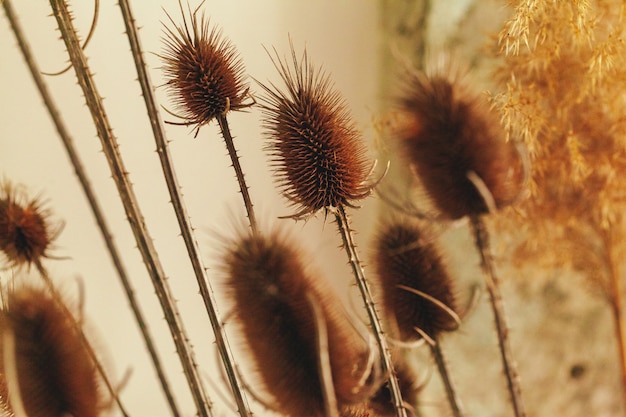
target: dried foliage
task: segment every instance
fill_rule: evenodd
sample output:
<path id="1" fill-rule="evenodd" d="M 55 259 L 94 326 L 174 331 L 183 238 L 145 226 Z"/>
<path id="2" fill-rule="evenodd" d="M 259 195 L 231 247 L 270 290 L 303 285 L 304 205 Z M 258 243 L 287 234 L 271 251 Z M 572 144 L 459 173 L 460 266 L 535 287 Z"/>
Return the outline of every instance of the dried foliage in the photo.
<path id="1" fill-rule="evenodd" d="M 623 81 L 626 74 L 624 7 L 620 1 L 599 0 L 572 2 L 530 1 L 511 2 L 514 12 L 500 33 L 496 54 L 504 56 L 496 75 L 506 87 L 506 92 L 495 97 L 495 106 L 501 112 L 503 124 L 512 137 L 521 139 L 528 147 L 532 161 L 531 182 L 532 197 L 518 205 L 519 217 L 508 217 L 503 223 L 519 233 L 520 229 L 527 232 L 515 258 L 521 262 L 531 257 L 552 264 L 569 265 L 590 275 L 604 287 L 614 259 L 623 259 L 626 227 L 623 214 L 626 201 L 626 183 L 619 178 L 626 172 L 626 99 L 623 93 Z"/>

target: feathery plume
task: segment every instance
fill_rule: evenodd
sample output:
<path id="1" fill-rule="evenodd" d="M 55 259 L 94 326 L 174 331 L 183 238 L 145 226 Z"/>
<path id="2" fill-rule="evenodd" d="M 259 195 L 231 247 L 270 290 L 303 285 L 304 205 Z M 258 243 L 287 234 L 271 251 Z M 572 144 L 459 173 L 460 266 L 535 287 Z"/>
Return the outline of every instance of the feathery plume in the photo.
<path id="1" fill-rule="evenodd" d="M 31 199 L 21 187 L 15 186 L 7 181 L 0 185 L 0 251 L 4 254 L 9 265 L 13 267 L 22 266 L 29 266 L 35 262 L 47 257 L 51 244 L 60 231 L 59 227 L 52 224 L 50 220 L 50 213 L 38 198 Z"/>
<path id="2" fill-rule="evenodd" d="M 306 49 L 299 61 L 291 44 L 292 67 L 277 56 L 272 59 L 286 87 L 284 91 L 279 89 L 272 83 L 266 85 L 259 83 L 267 94 L 261 100 L 264 116 L 263 123 L 269 143 L 267 149 L 276 174 L 277 181 L 284 195 L 298 210 L 292 217 L 299 219 L 314 214 L 320 210 L 344 206 L 352 206 L 353 202 L 368 195 L 371 187 L 367 183 L 369 171 L 365 145 L 360 134 L 353 124 L 344 100 L 334 89 L 329 77 L 322 70 L 316 70 L 309 61 Z"/>
<path id="3" fill-rule="evenodd" d="M 279 410 L 287 415 L 300 416 L 324 416 L 322 384 L 318 367 L 317 335 L 318 330 L 311 298 L 320 306 L 327 334 L 330 365 L 337 403 L 341 406 L 360 403 L 376 391 L 378 379 L 375 372 L 376 360 L 375 351 L 371 350 L 367 339 L 357 332 L 341 307 L 341 302 L 325 282 L 305 269 L 295 245 L 277 234 L 265 237 L 259 233 L 240 237 L 231 244 L 224 258 L 224 268 L 228 276 L 228 283 L 242 330 L 267 390 L 274 396 Z"/>
<path id="4" fill-rule="evenodd" d="M 47 291 L 34 287 L 24 286 L 8 291 L 0 315 L 0 332 L 3 356 L 0 360 L 0 371 L 7 379 L 8 395 L 12 408 L 17 409 L 15 399 L 20 398 L 22 408 L 29 417 L 71 416 L 94 417 L 98 415 L 101 404 L 98 386 L 98 377 L 94 364 L 73 324 L 73 318 L 69 317 L 66 310 Z M 13 375 L 15 379 L 8 376 Z"/>

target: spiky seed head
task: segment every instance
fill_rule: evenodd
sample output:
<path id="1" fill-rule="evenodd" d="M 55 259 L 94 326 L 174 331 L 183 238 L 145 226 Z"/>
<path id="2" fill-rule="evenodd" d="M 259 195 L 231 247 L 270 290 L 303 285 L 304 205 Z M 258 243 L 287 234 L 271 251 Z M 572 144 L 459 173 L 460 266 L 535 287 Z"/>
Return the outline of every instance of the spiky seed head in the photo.
<path id="1" fill-rule="evenodd" d="M 327 208 L 350 205 L 368 194 L 369 188 L 366 183 L 369 169 L 365 145 L 349 114 L 345 102 L 332 85 L 329 77 L 320 70 L 316 70 L 309 61 L 306 50 L 298 61 L 292 44 L 291 49 L 293 67 L 276 56 L 273 60 L 284 84 L 285 89 L 279 89 L 273 84 L 261 85 L 266 94 L 260 99 L 264 115 L 263 123 L 268 141 L 267 150 L 276 175 L 276 180 L 284 196 L 298 209 L 293 218 L 305 217 Z"/>
<path id="2" fill-rule="evenodd" d="M 48 292 L 39 288 L 26 286 L 8 291 L 3 308 L 0 312 L 0 338 L 4 338 L 11 334 L 14 341 L 14 363 L 5 363 L 4 359 L 0 359 L 0 373 L 5 374 L 8 366 L 15 366 L 18 381 L 7 381 L 8 390 L 18 389 L 26 412 L 29 417 L 71 416 L 97 417 L 101 404 L 98 387 L 98 378 L 95 367 L 67 311 Z"/>
<path id="3" fill-rule="evenodd" d="M 166 84 L 175 105 L 174 112 L 183 119 L 183 124 L 196 125 L 198 129 L 218 116 L 230 110 L 239 110 L 248 106 L 245 101 L 248 89 L 244 81 L 244 67 L 233 45 L 222 37 L 220 30 L 214 27 L 210 29 L 210 21 L 203 16 L 198 17 L 198 9 L 191 13 L 189 23 L 181 9 L 183 16 L 183 25 L 178 27 L 168 13 L 168 19 L 175 28 L 169 28 L 164 23 L 164 49 L 160 56 L 163 62 L 163 70 Z"/>
<path id="4" fill-rule="evenodd" d="M 512 203 L 520 194 L 524 176 L 523 164 L 513 142 L 507 142 L 505 133 L 485 96 L 473 93 L 456 77 L 441 75 L 428 76 L 421 73 L 410 76 L 403 94 L 400 98 L 400 107 L 406 118 L 406 123 L 399 133 L 399 139 L 407 161 L 413 166 L 434 203 L 446 218 L 456 219 L 469 215 L 481 214 L 488 211 L 489 205 L 485 200 L 485 191 L 489 192 L 497 209 Z M 486 190 L 480 190 L 469 176 L 473 176 L 483 182 Z"/>
<path id="5" fill-rule="evenodd" d="M 278 233 L 267 237 L 260 234 L 241 236 L 233 241 L 224 257 L 224 267 L 240 325 L 248 346 L 267 389 L 274 397 L 281 411 L 287 415 L 300 416 L 320 416 L 324 414 L 322 389 L 318 367 L 318 326 L 310 298 L 314 299 L 320 306 L 328 338 L 328 351 L 334 387 L 339 405 L 359 403 L 369 397 L 378 387 L 368 377 L 372 372 L 370 367 L 379 363 L 371 360 L 369 342 L 362 335 L 358 334 L 342 307 L 342 303 L 325 281 L 305 270 L 297 246 Z"/>
<path id="6" fill-rule="evenodd" d="M 417 376 L 414 371 L 407 362 L 399 357 L 394 357 L 394 369 L 400 388 L 403 400 L 411 406 L 416 406 L 420 389 L 417 380 Z M 372 411 L 370 415 L 373 417 L 393 417 L 397 415 L 392 399 L 388 384 L 384 384 L 378 391 L 368 402 L 369 407 Z"/>
<path id="7" fill-rule="evenodd" d="M 375 239 L 373 260 L 380 283 L 383 303 L 386 311 L 397 324 L 400 339 L 406 341 L 420 340 L 421 336 L 414 328 L 418 328 L 431 338 L 435 338 L 440 332 L 453 330 L 459 327 L 456 318 L 447 310 L 431 300 L 402 288 L 400 286 L 412 288 L 428 295 L 453 311 L 456 309 L 453 284 L 441 257 L 433 244 L 428 242 L 428 240 L 416 225 L 405 220 L 398 220 L 382 225 Z"/>
<path id="8" fill-rule="evenodd" d="M 50 214 L 38 198 L 29 198 L 24 189 L 15 186 L 9 182 L 4 182 L 0 187 L 0 251 L 4 254 L 9 266 L 15 267 L 20 266 L 29 266 L 34 262 L 46 257 L 52 243 L 61 228 L 52 224 L 49 219 Z"/>

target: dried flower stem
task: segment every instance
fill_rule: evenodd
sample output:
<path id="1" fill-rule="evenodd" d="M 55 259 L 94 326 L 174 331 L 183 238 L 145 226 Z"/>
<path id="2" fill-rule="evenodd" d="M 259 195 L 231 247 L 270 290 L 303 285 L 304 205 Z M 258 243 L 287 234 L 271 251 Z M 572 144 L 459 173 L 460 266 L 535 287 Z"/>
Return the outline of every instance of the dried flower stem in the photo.
<path id="1" fill-rule="evenodd" d="M 39 258 L 34 261 L 35 266 L 46 286 L 52 295 L 54 299 L 71 321 L 74 331 L 80 336 L 81 340 L 103 381 L 107 390 L 118 407 L 124 417 L 129 417 L 129 415 L 122 403 L 113 385 L 109 379 L 103 366 L 93 348 L 86 337 L 80 325 L 74 316 L 69 310 L 63 301 L 61 295 L 56 288 L 46 269 Z"/>
<path id="2" fill-rule="evenodd" d="M 120 155 L 118 149 L 118 145 L 106 116 L 100 95 L 98 93 L 86 63 L 86 59 L 78 41 L 67 6 L 63 0 L 51 0 L 50 2 L 78 80 L 93 118 L 108 163 L 140 252 L 145 263 L 167 322 L 198 412 L 201 417 L 208 417 L 213 414 L 200 378 L 191 347 L 167 282 L 158 255 L 150 238 Z"/>
<path id="3" fill-rule="evenodd" d="M 126 295 L 127 299 L 143 338 L 145 344 L 170 408 L 174 417 L 179 417 L 180 413 L 170 388 L 154 343 L 141 309 L 135 297 L 134 292 L 117 248 L 111 237 L 111 233 L 100 205 L 94 193 L 80 158 L 74 146 L 74 142 L 61 118 L 60 113 L 50 93 L 32 54 L 13 10 L 10 0 L 6 0 L 2 2 L 6 16 L 17 39 L 18 45 L 40 94 L 55 126 L 84 192 L 107 247 L 110 256 Z"/>
<path id="4" fill-rule="evenodd" d="M 244 417 L 251 415 L 248 403 L 243 390 L 243 384 L 239 381 L 238 374 L 235 370 L 234 359 L 217 307 L 215 296 L 200 256 L 198 243 L 193 233 L 191 224 L 175 172 L 157 105 L 138 36 L 129 2 L 125 0 L 120 0 L 119 5 L 121 9 L 138 76 L 153 132 L 165 179 L 184 242 L 186 246 L 206 309 L 216 338 L 216 344 L 226 372 L 240 415 Z M 253 213 L 249 211 L 253 231 L 257 229 Z M 249 201 L 249 197 L 244 197 L 244 201 Z"/>
<path id="5" fill-rule="evenodd" d="M 461 417 L 464 415 L 461 408 L 461 404 L 449 374 L 438 338 L 435 338 L 435 344 L 429 344 L 434 358 L 445 389 L 449 404 L 450 404 L 454 417 Z"/>
<path id="6" fill-rule="evenodd" d="M 236 176 L 242 196 L 252 232 L 256 235 L 258 229 L 252 203 L 245 180 L 234 143 L 226 117 L 226 111 L 222 114 L 217 116 L 217 120 L 229 154 Z"/>
<path id="7" fill-rule="evenodd" d="M 475 242 L 480 254 L 481 260 L 481 264 L 486 281 L 486 287 L 488 291 L 495 321 L 499 347 L 502 359 L 504 371 L 511 399 L 512 404 L 516 417 L 525 417 L 525 412 L 523 406 L 521 395 L 521 389 L 519 383 L 519 379 L 510 346 L 508 335 L 508 326 L 506 320 L 503 302 L 499 287 L 499 281 L 494 271 L 492 258 L 490 248 L 488 232 L 483 221 L 479 215 L 472 215 L 470 218 L 471 226 L 474 234 Z"/>
<path id="8" fill-rule="evenodd" d="M 365 308 L 380 352 L 384 374 L 388 377 L 389 389 L 397 417 L 407 417 L 407 414 L 400 389 L 399 383 L 396 376 L 386 338 L 383 331 L 380 318 L 379 318 L 370 288 L 365 276 L 361 261 L 359 257 L 353 237 L 353 233 L 350 227 L 348 217 L 343 206 L 340 206 L 335 209 L 335 216 L 342 239 L 344 248 L 347 254 L 359 289 L 364 302 Z"/>
<path id="9" fill-rule="evenodd" d="M 614 319 L 615 330 L 619 351 L 622 381 L 622 393 L 623 399 L 626 403 L 626 329 L 624 328 L 622 291 L 621 280 L 622 277 L 620 272 L 619 263 L 615 256 L 614 247 L 611 230 L 603 230 L 602 237 L 607 255 L 607 262 L 610 272 L 608 297 Z"/>

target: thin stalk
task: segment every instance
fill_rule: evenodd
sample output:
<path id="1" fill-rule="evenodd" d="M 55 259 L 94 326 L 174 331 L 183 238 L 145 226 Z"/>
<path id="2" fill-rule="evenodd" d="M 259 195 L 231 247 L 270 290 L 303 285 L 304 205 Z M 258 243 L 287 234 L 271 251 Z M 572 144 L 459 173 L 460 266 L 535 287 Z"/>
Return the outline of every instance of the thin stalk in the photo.
<path id="1" fill-rule="evenodd" d="M 429 344 L 434 358 L 445 389 L 449 404 L 450 404 L 454 417 L 462 417 L 463 413 L 461 408 L 461 404 L 451 379 L 448 371 L 438 338 L 436 338 L 434 344 Z"/>
<path id="2" fill-rule="evenodd" d="M 471 216 L 470 220 L 474 235 L 476 245 L 480 254 L 481 260 L 481 264 L 486 281 L 486 286 L 488 291 L 494 317 L 498 340 L 498 344 L 502 359 L 504 371 L 512 404 L 516 417 L 525 417 L 525 412 L 523 406 L 521 395 L 521 389 L 519 383 L 519 378 L 511 350 L 508 335 L 508 327 L 505 315 L 503 300 L 499 288 L 499 281 L 494 271 L 489 241 L 489 235 L 484 223 L 479 216 Z"/>
<path id="3" fill-rule="evenodd" d="M 234 143 L 226 117 L 225 113 L 217 116 L 217 120 L 219 124 L 221 131 L 223 137 L 233 166 L 242 196 L 249 221 L 252 232 L 256 234 L 258 229 L 252 203 L 242 170 Z"/>
<path id="4" fill-rule="evenodd" d="M 103 212 L 92 188 L 81 160 L 75 148 L 73 140 L 68 131 L 57 107 L 50 93 L 26 41 L 16 16 L 13 12 L 10 0 L 4 0 L 3 4 L 5 12 L 15 35 L 20 49 L 39 92 L 61 139 L 93 214 L 102 235 L 112 261 L 124 290 L 152 362 L 166 399 L 174 417 L 179 417 L 180 413 L 170 388 L 154 343 L 141 309 L 134 295 L 134 291 L 118 250 L 114 242 Z"/>
<path id="5" fill-rule="evenodd" d="M 359 257 L 353 237 L 353 233 L 350 227 L 348 217 L 345 211 L 344 207 L 340 206 L 335 209 L 335 216 L 339 231 L 343 241 L 343 246 L 346 252 L 355 277 L 356 283 L 360 291 L 375 339 L 379 348 L 384 374 L 388 377 L 389 389 L 397 417 L 407 417 L 407 413 L 400 389 L 398 380 L 395 373 L 390 351 L 387 342 L 373 298 L 370 288 L 365 276 L 361 261 Z"/>
<path id="6" fill-rule="evenodd" d="M 138 247 L 149 274 L 169 328 L 198 412 L 201 417 L 212 417 L 212 410 L 200 378 L 190 345 L 167 281 L 156 250 L 146 228 L 138 203 L 118 149 L 118 144 L 107 118 L 102 102 L 86 63 L 86 59 L 78 41 L 67 6 L 63 0 L 50 0 L 52 8 L 78 80 L 93 118 L 101 143 L 122 203 Z"/>
<path id="7" fill-rule="evenodd" d="M 610 271 L 608 298 L 614 320 L 616 338 L 617 338 L 620 360 L 622 383 L 622 399 L 626 405 L 626 330 L 624 326 L 623 313 L 624 309 L 622 295 L 621 275 L 619 265 L 614 253 L 613 243 L 610 230 L 605 230 L 603 233 L 604 244 Z"/>
<path id="8" fill-rule="evenodd" d="M 249 417 L 251 413 L 242 385 L 235 370 L 234 359 L 217 307 L 217 302 L 206 273 L 206 269 L 201 261 L 199 246 L 195 237 L 189 216 L 180 191 L 180 187 L 176 176 L 165 134 L 162 121 L 154 95 L 154 91 L 144 59 L 139 37 L 136 29 L 135 22 L 128 0 L 120 0 L 119 5 L 121 9 L 139 80 L 156 144 L 157 150 L 173 207 L 194 271 L 201 295 L 215 335 L 217 348 L 224 366 L 239 412 L 242 417 Z"/>
<path id="9" fill-rule="evenodd" d="M 129 416 L 116 391 L 109 379 L 104 368 L 91 344 L 90 344 L 77 320 L 64 303 L 60 294 L 56 288 L 46 269 L 42 264 L 40 260 L 36 258 L 35 265 L 42 279 L 55 300 L 70 320 L 74 331 L 80 336 L 81 340 L 89 355 L 97 371 L 100 375 L 105 385 L 107 390 L 117 405 L 120 411 L 124 417 L 129 417 Z"/>

